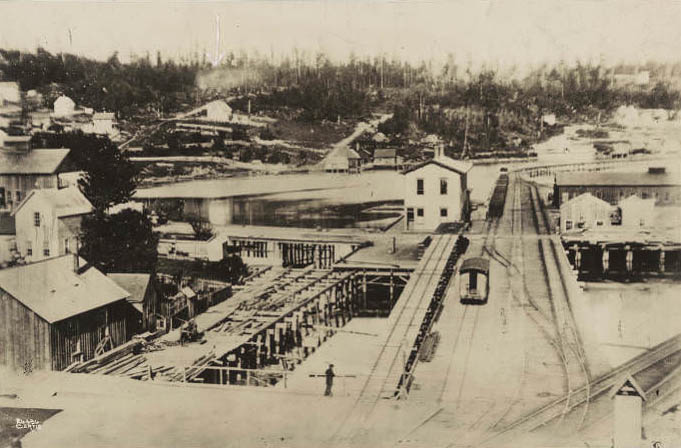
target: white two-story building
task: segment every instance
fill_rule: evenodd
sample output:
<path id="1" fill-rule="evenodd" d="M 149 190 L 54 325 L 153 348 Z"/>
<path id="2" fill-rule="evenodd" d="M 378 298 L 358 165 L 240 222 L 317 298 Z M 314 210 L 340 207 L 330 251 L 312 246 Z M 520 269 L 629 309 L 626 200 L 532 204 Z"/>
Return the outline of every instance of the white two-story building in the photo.
<path id="1" fill-rule="evenodd" d="M 81 229 L 82 218 L 93 211 L 92 205 L 76 186 L 60 189 L 47 189 L 33 190 L 19 206 L 13 212 L 16 223 L 16 244 L 19 254 L 27 261 L 32 262 L 76 252 Z"/>
<path id="2" fill-rule="evenodd" d="M 440 147 L 435 150 L 435 157 L 407 170 L 404 174 L 404 188 L 405 230 L 428 231 L 433 231 L 442 223 L 467 221 L 469 217 L 469 193 L 467 185 L 467 174 L 473 166 L 470 162 L 455 160 L 444 155 L 444 150 Z"/>

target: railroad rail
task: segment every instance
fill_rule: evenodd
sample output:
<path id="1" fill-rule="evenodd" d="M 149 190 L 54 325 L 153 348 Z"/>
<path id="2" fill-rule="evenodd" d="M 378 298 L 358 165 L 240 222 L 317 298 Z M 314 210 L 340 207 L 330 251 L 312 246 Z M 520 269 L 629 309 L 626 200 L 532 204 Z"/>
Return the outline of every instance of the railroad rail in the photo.
<path id="1" fill-rule="evenodd" d="M 502 428 L 489 438 L 481 442 L 481 445 L 493 446 L 499 437 L 530 432 L 556 419 L 562 418 L 568 413 L 581 406 L 583 410 L 579 425 L 583 425 L 588 408 L 588 404 L 596 397 L 608 391 L 626 374 L 635 375 L 662 360 L 681 351 L 681 335 L 672 338 L 603 375 L 595 379 L 591 378 L 579 335 L 569 302 L 560 303 L 556 296 L 568 298 L 569 286 L 566 277 L 570 274 L 561 262 L 556 243 L 552 237 L 547 243 L 540 237 L 538 243 L 542 256 L 546 259 L 553 258 L 560 282 L 558 290 L 552 289 L 553 304 L 556 312 L 557 323 L 565 320 L 566 325 L 559 325 L 556 329 L 564 339 L 564 355 L 579 361 L 583 376 L 589 379 L 580 387 L 576 388 L 571 385 L 565 395 L 539 408 Z M 536 191 L 532 191 L 534 185 L 526 185 L 531 189 L 532 199 L 532 211 L 535 216 L 535 226 L 539 231 L 539 223 L 545 222 L 541 214 Z M 573 326 L 574 330 L 569 329 Z"/>
<path id="2" fill-rule="evenodd" d="M 394 398 L 407 364 L 407 353 L 413 348 L 421 329 L 421 325 L 429 308 L 430 303 L 438 285 L 437 280 L 445 269 L 450 255 L 455 248 L 458 235 L 434 235 L 432 241 L 394 307 L 388 322 L 389 331 L 385 339 L 378 356 L 355 402 L 352 410 L 334 435 L 334 440 L 338 441 L 351 437 L 356 430 L 363 428 L 375 407 L 382 398 Z"/>
<path id="3" fill-rule="evenodd" d="M 618 383 L 625 374 L 635 375 L 664 359 L 681 351 L 681 335 L 677 335 L 605 374 L 593 380 L 588 387 L 584 386 L 572 392 L 571 396 L 566 395 L 530 413 L 507 426 L 484 442 L 486 443 L 496 439 L 503 434 L 530 432 L 561 416 L 567 400 L 570 400 L 569 406 L 571 410 L 608 391 Z"/>

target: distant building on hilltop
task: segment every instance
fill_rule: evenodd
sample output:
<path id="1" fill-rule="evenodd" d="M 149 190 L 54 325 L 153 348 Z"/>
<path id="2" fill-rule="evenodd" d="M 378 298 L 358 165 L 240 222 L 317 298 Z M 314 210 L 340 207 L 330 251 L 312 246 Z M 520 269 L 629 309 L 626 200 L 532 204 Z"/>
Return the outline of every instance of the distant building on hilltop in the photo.
<path id="1" fill-rule="evenodd" d="M 374 167 L 380 167 L 391 168 L 396 169 L 400 164 L 399 157 L 395 148 L 387 148 L 383 149 L 377 149 L 374 151 L 374 155 L 373 159 Z"/>
<path id="2" fill-rule="evenodd" d="M 53 106 L 54 115 L 58 117 L 66 117 L 74 114 L 76 106 L 75 102 L 67 96 L 62 95 L 56 99 Z"/>
<path id="3" fill-rule="evenodd" d="M 233 117 L 233 109 L 223 100 L 215 100 L 184 114 L 177 118 L 184 119 L 198 118 L 206 121 L 223 123 L 230 122 Z"/>
<path id="4" fill-rule="evenodd" d="M 217 100 L 209 103 L 205 105 L 206 114 L 206 118 L 210 121 L 223 122 L 228 121 L 232 118 L 233 112 L 231 107 L 227 105 L 225 101 L 221 100 Z"/>
<path id="5" fill-rule="evenodd" d="M 116 132 L 114 125 L 115 123 L 115 114 L 110 112 L 99 112 L 93 114 L 93 121 L 94 133 L 98 134 L 111 135 L 115 134 Z"/>
<path id="6" fill-rule="evenodd" d="M 0 106 L 9 103 L 17 104 L 21 102 L 21 92 L 18 83 L 14 82 L 0 82 Z"/>
<path id="7" fill-rule="evenodd" d="M 410 230 L 433 231 L 441 224 L 449 222 L 464 222 L 469 219 L 470 205 L 467 177 L 468 173 L 472 167 L 472 163 L 452 159 L 444 155 L 444 150 L 442 146 L 435 149 L 435 157 L 413 167 L 405 172 L 404 185 L 405 229 Z"/>

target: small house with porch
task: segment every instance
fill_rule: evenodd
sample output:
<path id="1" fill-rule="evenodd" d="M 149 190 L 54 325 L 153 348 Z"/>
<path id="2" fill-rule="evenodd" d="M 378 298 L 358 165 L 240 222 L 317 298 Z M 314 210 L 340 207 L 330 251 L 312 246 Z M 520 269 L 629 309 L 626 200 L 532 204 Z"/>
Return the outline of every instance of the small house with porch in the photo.
<path id="1" fill-rule="evenodd" d="M 325 171 L 327 172 L 340 173 L 358 173 L 360 170 L 361 158 L 355 150 L 346 146 L 337 146 L 326 156 L 322 163 Z"/>

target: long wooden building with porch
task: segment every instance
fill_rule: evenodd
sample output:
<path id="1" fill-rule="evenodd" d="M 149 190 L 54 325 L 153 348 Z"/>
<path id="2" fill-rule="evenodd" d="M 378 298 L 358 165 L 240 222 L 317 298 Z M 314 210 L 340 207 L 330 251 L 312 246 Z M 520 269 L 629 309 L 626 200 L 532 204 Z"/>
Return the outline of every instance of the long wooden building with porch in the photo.
<path id="1" fill-rule="evenodd" d="M 141 314 L 126 300 L 130 295 L 112 280 L 77 256 L 65 255 L 21 266 L 0 270 L 0 363 L 16 370 L 63 370 L 74 362 L 91 359 L 98 353 L 108 350 L 129 340 L 136 331 Z"/>

